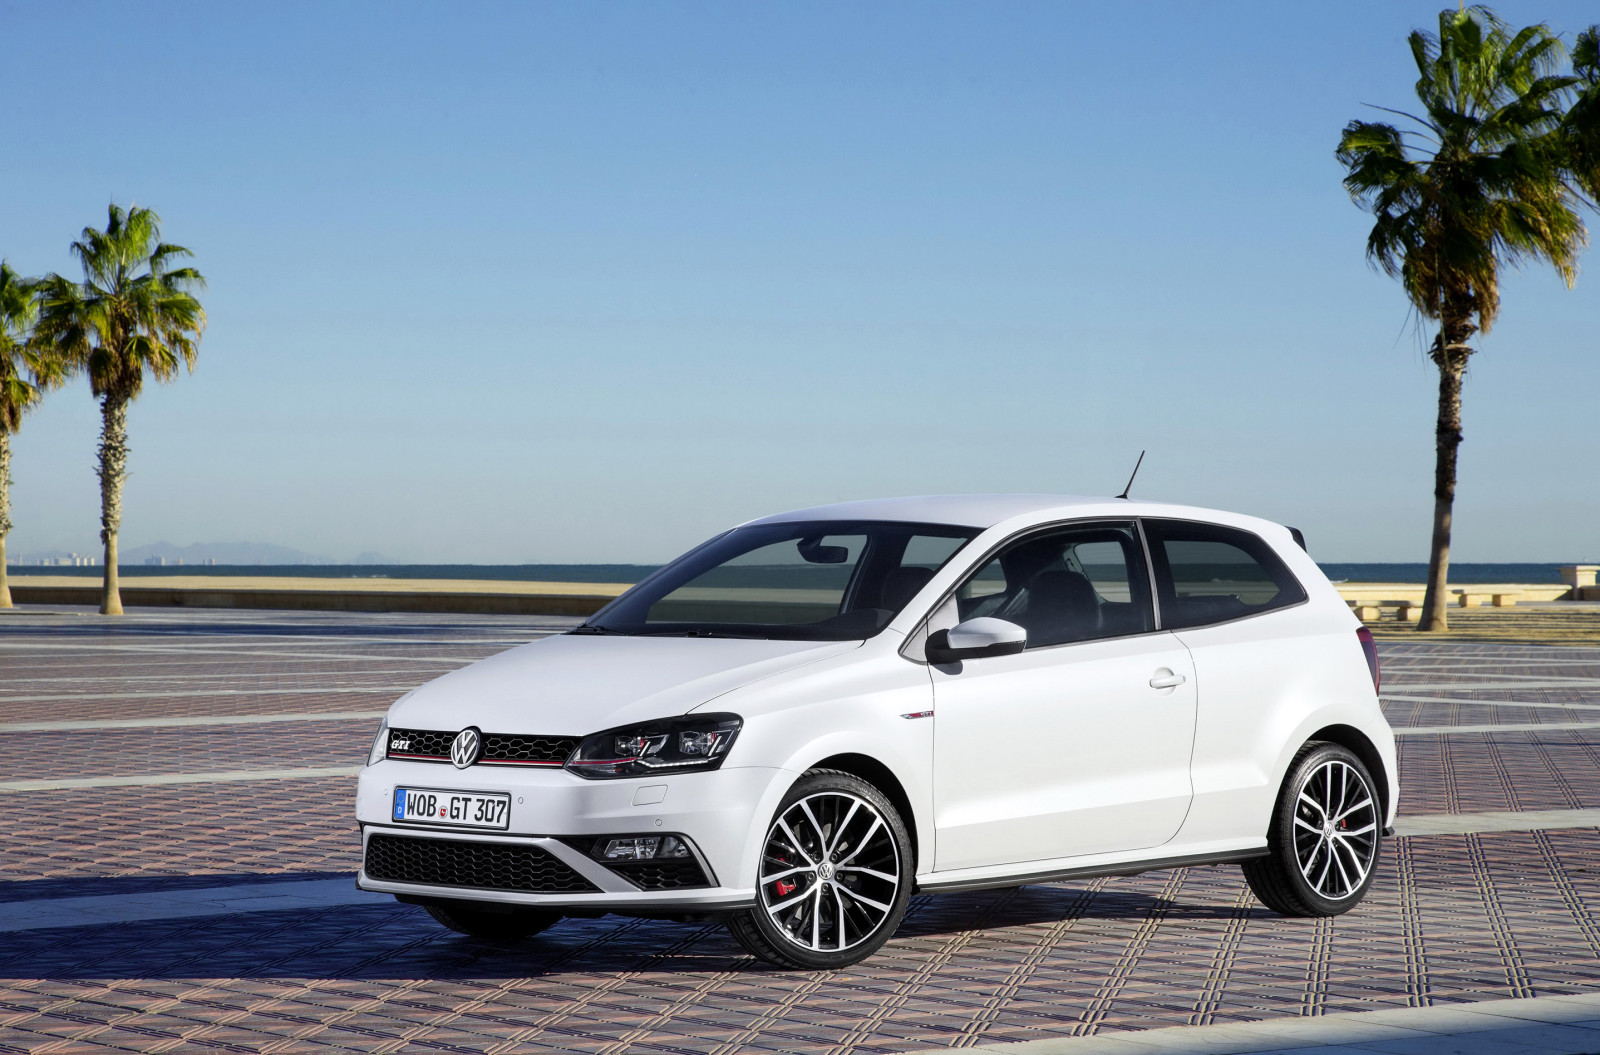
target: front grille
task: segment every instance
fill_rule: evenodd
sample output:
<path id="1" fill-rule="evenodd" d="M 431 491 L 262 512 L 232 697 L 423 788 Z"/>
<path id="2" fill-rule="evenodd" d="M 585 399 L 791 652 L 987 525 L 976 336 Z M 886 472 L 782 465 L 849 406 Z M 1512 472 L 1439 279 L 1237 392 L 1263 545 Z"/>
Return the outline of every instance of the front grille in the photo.
<path id="1" fill-rule="evenodd" d="M 576 738 L 525 735 L 485 734 L 483 752 L 480 764 L 561 766 L 579 743 Z"/>
<path id="2" fill-rule="evenodd" d="M 485 733 L 482 754 L 477 764 L 517 766 L 561 766 L 579 743 L 578 738 L 534 735 Z M 452 731 L 390 729 L 386 757 L 416 761 L 450 762 L 450 746 L 458 732 Z"/>
<path id="3" fill-rule="evenodd" d="M 456 734 L 452 732 L 398 729 L 389 729 L 386 757 L 417 760 L 446 761 L 450 760 L 450 746 Z"/>
<path id="4" fill-rule="evenodd" d="M 367 841 L 364 870 L 371 879 L 439 886 L 538 893 L 595 893 L 598 888 L 555 856 L 536 846 L 373 834 Z"/>
<path id="5" fill-rule="evenodd" d="M 651 860 L 623 863 L 606 863 L 612 870 L 646 890 L 669 890 L 710 886 L 708 881 L 698 862 L 692 859 L 672 859 L 668 860 Z"/>

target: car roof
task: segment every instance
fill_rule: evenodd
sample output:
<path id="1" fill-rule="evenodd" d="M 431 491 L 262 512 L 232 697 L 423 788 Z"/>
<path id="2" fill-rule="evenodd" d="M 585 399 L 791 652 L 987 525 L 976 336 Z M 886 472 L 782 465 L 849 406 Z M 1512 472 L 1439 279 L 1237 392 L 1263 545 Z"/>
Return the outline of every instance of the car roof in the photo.
<path id="1" fill-rule="evenodd" d="M 985 528 L 1020 518 L 1045 520 L 1092 516 L 1165 516 L 1236 523 L 1256 518 L 1221 511 L 1159 502 L 1101 497 L 1040 494 L 959 494 L 951 495 L 917 496 L 854 501 L 804 508 L 760 518 L 749 523 L 778 523 L 813 520 L 899 521 Z"/>

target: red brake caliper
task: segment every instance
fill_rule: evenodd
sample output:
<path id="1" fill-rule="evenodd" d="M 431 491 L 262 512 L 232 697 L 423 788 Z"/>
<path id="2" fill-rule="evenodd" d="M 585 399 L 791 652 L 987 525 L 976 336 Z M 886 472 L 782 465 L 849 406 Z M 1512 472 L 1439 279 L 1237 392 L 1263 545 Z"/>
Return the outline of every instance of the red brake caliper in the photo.
<path id="1" fill-rule="evenodd" d="M 786 896 L 791 893 L 797 888 L 797 884 L 792 882 L 786 882 L 782 880 L 775 881 L 775 889 L 779 897 Z"/>

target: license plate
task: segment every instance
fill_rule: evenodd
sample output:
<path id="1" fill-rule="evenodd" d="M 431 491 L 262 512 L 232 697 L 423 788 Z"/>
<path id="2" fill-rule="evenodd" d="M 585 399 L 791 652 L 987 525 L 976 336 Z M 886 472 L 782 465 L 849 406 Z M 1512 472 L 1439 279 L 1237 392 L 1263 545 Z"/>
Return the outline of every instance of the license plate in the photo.
<path id="1" fill-rule="evenodd" d="M 392 810 L 393 819 L 398 822 L 464 827 L 487 828 L 504 830 L 509 828 L 510 795 L 505 793 L 481 793 L 437 789 L 397 787 L 394 791 Z"/>

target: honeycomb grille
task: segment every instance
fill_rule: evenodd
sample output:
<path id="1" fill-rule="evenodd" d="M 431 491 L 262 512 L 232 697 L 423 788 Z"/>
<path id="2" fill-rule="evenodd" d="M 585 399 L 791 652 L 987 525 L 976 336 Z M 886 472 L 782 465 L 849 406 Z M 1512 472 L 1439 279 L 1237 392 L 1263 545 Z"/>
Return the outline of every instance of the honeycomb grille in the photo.
<path id="1" fill-rule="evenodd" d="M 709 882 L 697 861 L 690 859 L 673 859 L 669 860 L 650 860 L 620 864 L 608 863 L 608 867 L 645 890 L 669 890 L 710 886 Z"/>
<path id="2" fill-rule="evenodd" d="M 528 765 L 558 766 L 563 764 L 579 742 L 576 738 L 526 735 L 485 734 L 481 764 Z"/>
<path id="3" fill-rule="evenodd" d="M 386 757 L 419 760 L 431 760 L 448 761 L 450 757 L 450 747 L 456 732 L 398 729 L 389 729 Z"/>
<path id="4" fill-rule="evenodd" d="M 374 834 L 367 842 L 364 870 L 371 879 L 441 886 L 539 893 L 598 893 L 598 888 L 557 858 L 537 846 L 421 838 Z"/>
<path id="5" fill-rule="evenodd" d="M 579 743 L 578 738 L 547 736 L 485 733 L 483 737 L 483 749 L 478 765 L 561 766 Z M 390 729 L 386 757 L 418 761 L 450 761 L 450 747 L 458 731 Z"/>

